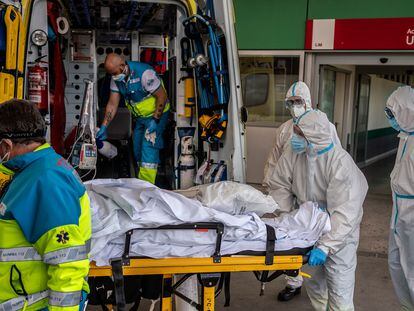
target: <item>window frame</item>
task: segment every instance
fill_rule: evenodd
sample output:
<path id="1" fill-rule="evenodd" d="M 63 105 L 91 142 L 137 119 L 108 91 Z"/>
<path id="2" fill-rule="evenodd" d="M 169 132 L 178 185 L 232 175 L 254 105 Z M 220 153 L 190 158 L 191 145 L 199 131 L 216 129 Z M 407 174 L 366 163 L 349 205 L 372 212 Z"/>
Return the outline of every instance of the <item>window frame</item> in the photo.
<path id="1" fill-rule="evenodd" d="M 303 81 L 304 77 L 305 53 L 305 51 L 293 50 L 239 50 L 239 58 L 250 57 L 290 57 L 295 56 L 299 57 L 299 71 L 298 78 L 299 76 L 299 81 Z M 259 121 L 249 122 L 249 119 L 246 123 L 246 126 L 263 127 L 271 127 L 278 128 L 281 124 L 277 122 L 273 122 L 271 125 L 268 121 Z"/>
<path id="2" fill-rule="evenodd" d="M 267 94 L 266 92 L 265 97 L 263 101 L 259 104 L 251 105 L 247 105 L 247 103 L 244 103 L 244 105 L 246 108 L 253 107 L 265 104 L 267 102 L 269 95 L 269 91 L 267 88 Z M 259 75 L 261 76 L 265 76 L 266 78 L 267 85 L 269 85 L 269 75 L 265 73 L 250 73 L 252 74 L 248 74 L 247 77 Z M 243 97 L 244 96 L 246 96 L 245 90 L 242 90 Z"/>

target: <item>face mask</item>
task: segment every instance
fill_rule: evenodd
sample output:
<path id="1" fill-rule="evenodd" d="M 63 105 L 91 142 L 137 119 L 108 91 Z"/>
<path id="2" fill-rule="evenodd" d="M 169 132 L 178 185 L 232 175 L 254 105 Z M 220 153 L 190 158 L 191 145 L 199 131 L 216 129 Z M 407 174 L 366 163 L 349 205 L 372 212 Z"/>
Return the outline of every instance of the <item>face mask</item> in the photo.
<path id="1" fill-rule="evenodd" d="M 291 139 L 291 146 L 294 153 L 299 154 L 303 153 L 305 152 L 308 145 L 307 141 L 302 137 L 294 133 Z"/>
<path id="2" fill-rule="evenodd" d="M 123 73 L 113 76 L 113 80 L 119 82 L 121 82 L 125 80 L 126 74 L 124 73 Z"/>
<path id="3" fill-rule="evenodd" d="M 290 109 L 292 117 L 295 119 L 296 119 L 303 115 L 306 111 L 305 107 L 301 105 L 300 106 L 296 105 Z"/>
<path id="4" fill-rule="evenodd" d="M 0 164 L 3 164 L 9 160 L 10 156 L 10 151 L 9 151 L 2 157 L 0 157 Z M 0 142 L 0 146 L 3 142 L 3 141 L 2 139 Z"/>
<path id="5" fill-rule="evenodd" d="M 401 130 L 402 132 L 402 130 L 395 118 L 390 118 L 392 119 L 388 119 L 388 121 L 391 127 L 400 132 Z"/>
<path id="6" fill-rule="evenodd" d="M 121 82 L 125 80 L 127 71 L 127 67 L 126 64 L 122 72 L 123 73 L 121 73 L 117 75 L 113 76 L 114 81 Z"/>

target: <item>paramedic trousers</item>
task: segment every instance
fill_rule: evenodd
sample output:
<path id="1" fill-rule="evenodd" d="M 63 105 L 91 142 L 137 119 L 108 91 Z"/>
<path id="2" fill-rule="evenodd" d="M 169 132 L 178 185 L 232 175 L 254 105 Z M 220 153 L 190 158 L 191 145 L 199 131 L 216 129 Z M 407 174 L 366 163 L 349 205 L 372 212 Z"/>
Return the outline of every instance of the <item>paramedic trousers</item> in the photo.
<path id="1" fill-rule="evenodd" d="M 156 130 L 156 140 L 154 144 L 145 138 L 145 133 L 153 117 L 141 118 L 137 118 L 135 121 L 135 127 L 133 135 L 133 148 L 134 158 L 138 165 L 139 171 L 138 178 L 149 182 L 155 185 L 158 164 L 160 163 L 159 151 L 164 147 L 163 135 L 168 121 L 169 111 L 163 113 L 162 117 L 161 117 Z"/>
<path id="2" fill-rule="evenodd" d="M 312 278 L 304 280 L 307 292 L 312 304 L 313 308 L 318 311 L 354 311 L 353 299 L 355 283 L 355 273 L 357 262 L 357 255 L 356 253 L 359 241 L 359 228 L 350 235 L 350 236 L 339 251 L 333 255 L 329 255 L 326 262 L 323 266 L 319 266 L 313 267 L 307 266 L 304 270 L 312 276 Z"/>
<path id="3" fill-rule="evenodd" d="M 398 199 L 398 209 L 396 208 L 397 198 L 394 198 L 393 214 L 391 227 L 389 240 L 388 259 L 389 270 L 395 291 L 401 305 L 401 310 L 414 310 L 414 225 L 414 213 L 412 199 Z"/>
<path id="4" fill-rule="evenodd" d="M 297 275 L 299 276 L 293 277 L 287 276 L 285 277 L 288 288 L 289 287 L 293 289 L 296 289 L 301 287 L 303 283 L 303 277 L 301 275 Z"/>

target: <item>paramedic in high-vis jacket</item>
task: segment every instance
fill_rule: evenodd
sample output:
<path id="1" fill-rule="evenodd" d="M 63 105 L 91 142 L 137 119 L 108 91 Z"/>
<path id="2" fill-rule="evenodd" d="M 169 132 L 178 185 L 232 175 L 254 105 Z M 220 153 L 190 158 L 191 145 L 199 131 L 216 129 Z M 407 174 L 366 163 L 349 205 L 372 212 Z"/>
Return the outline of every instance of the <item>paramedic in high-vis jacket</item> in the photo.
<path id="1" fill-rule="evenodd" d="M 144 63 L 131 61 L 126 61 L 116 54 L 110 54 L 106 57 L 105 64 L 106 72 L 112 76 L 110 88 L 110 96 L 106 107 L 105 116 L 96 138 L 104 141 L 107 137 L 107 128 L 109 124 L 113 119 L 117 111 L 120 101 L 122 95 L 128 108 L 131 112 L 135 120 L 135 128 L 133 136 L 133 141 L 134 157 L 138 164 L 139 169 L 138 178 L 150 182 L 154 184 L 157 173 L 157 168 L 159 161 L 159 152 L 163 147 L 163 135 L 168 119 L 168 112 L 170 108 L 167 95 L 160 79 L 154 70 L 150 65 Z"/>
<path id="2" fill-rule="evenodd" d="M 91 236 L 91 221 L 89 200 L 83 185 L 74 169 L 45 142 L 45 122 L 34 104 L 22 100 L 11 100 L 0 105 L 0 161 L 1 171 L 11 177 L 6 186 L 2 188 L 0 195 L 0 310 L 49 310 L 76 311 L 83 309 L 89 289 L 86 279 L 89 271 L 89 244 Z"/>

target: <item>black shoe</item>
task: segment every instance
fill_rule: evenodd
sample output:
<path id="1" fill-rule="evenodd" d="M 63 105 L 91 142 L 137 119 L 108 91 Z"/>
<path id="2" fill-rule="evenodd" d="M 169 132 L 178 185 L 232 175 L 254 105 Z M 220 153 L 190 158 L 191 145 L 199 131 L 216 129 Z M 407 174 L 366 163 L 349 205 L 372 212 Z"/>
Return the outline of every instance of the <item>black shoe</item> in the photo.
<path id="1" fill-rule="evenodd" d="M 281 301 L 288 301 L 294 298 L 294 296 L 299 295 L 301 292 L 301 287 L 295 289 L 287 286 L 278 294 L 278 300 Z"/>

